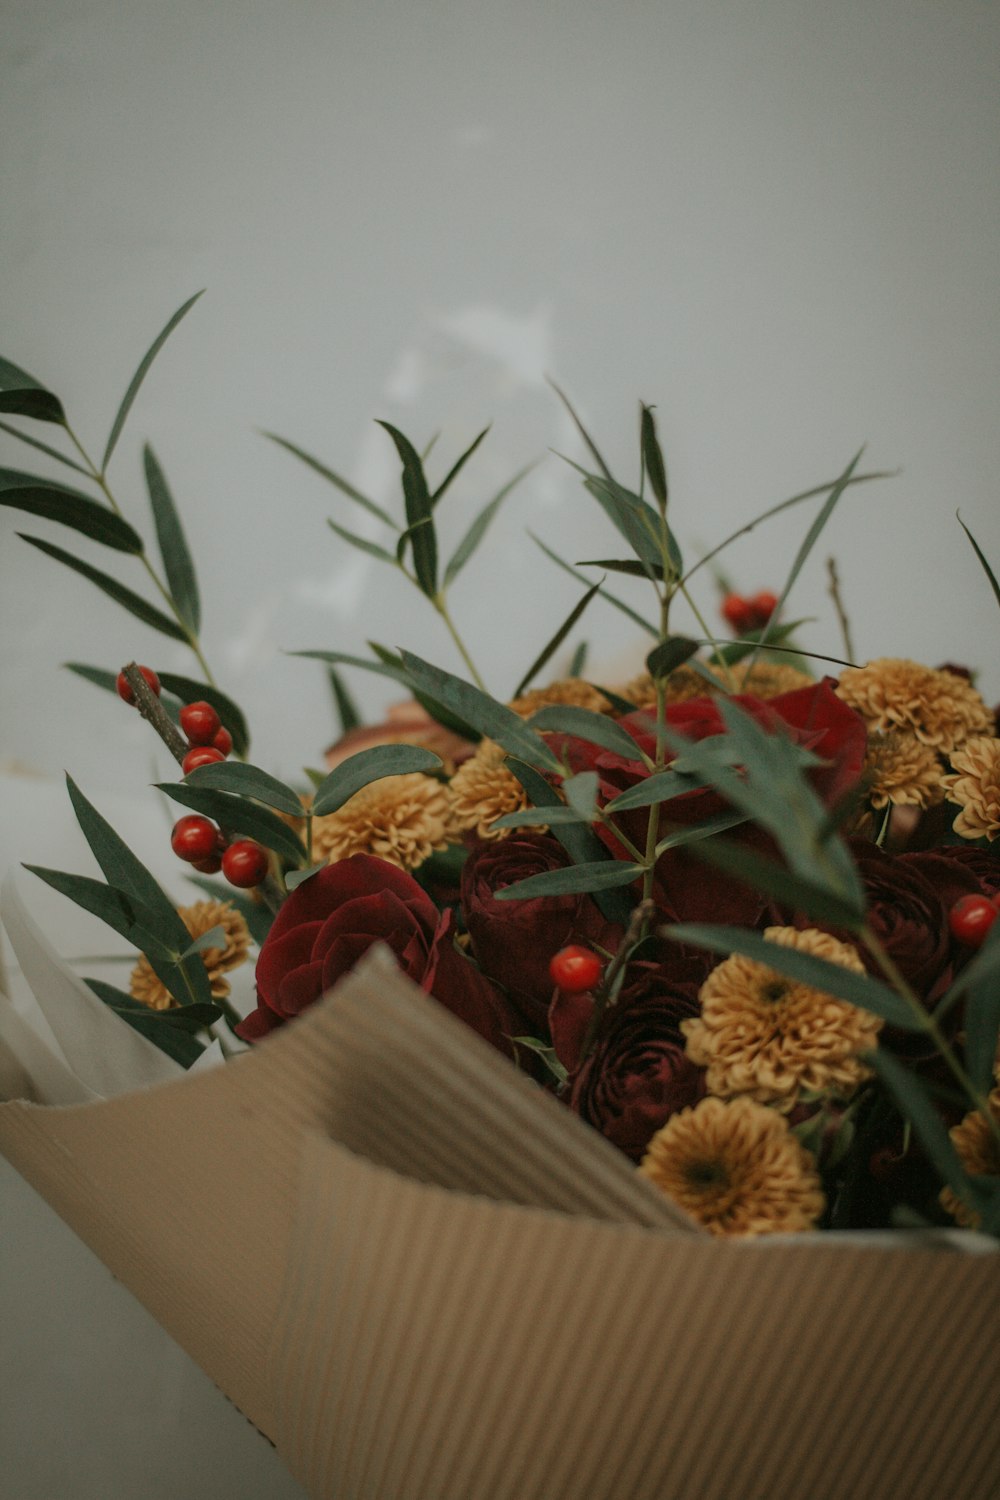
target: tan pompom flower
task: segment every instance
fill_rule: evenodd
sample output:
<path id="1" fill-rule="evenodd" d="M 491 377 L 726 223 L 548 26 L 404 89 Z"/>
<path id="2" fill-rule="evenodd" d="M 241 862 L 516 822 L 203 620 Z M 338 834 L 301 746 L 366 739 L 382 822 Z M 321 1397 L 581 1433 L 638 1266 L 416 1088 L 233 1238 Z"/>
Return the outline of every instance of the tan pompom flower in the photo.
<path id="1" fill-rule="evenodd" d="M 945 776 L 942 781 L 947 799 L 962 807 L 953 825 L 956 832 L 969 839 L 986 838 L 991 841 L 1000 836 L 1000 740 L 987 736 L 973 736 L 949 757 L 955 774 Z"/>
<path id="2" fill-rule="evenodd" d="M 224 999 L 231 989 L 223 974 L 243 963 L 247 956 L 251 940 L 249 930 L 243 916 L 229 903 L 206 899 L 189 907 L 179 908 L 178 912 L 193 940 L 217 926 L 223 927 L 226 942 L 222 948 L 211 947 L 202 951 L 200 955 L 207 971 L 212 995 L 216 999 Z M 154 1010 L 169 1009 L 177 1003 L 156 974 L 146 957 L 142 955 L 131 973 L 129 986 L 132 997 Z"/>
<path id="3" fill-rule="evenodd" d="M 971 1175 L 1000 1176 L 1000 1144 L 990 1122 L 982 1112 L 977 1110 L 969 1113 L 948 1132 L 962 1166 Z M 940 1201 L 945 1210 L 963 1227 L 977 1228 L 981 1219 L 978 1213 L 957 1196 L 951 1188 L 945 1187 L 940 1194 Z M 1000 1123 L 1000 1089 L 994 1089 L 988 1100 L 994 1126 Z"/>
<path id="4" fill-rule="evenodd" d="M 710 1097 L 673 1115 L 652 1138 L 639 1170 L 715 1236 L 735 1236 L 798 1232 L 813 1229 L 826 1204 L 812 1156 L 791 1133 L 784 1116 L 746 1097 L 728 1101 Z"/>
<path id="5" fill-rule="evenodd" d="M 721 682 L 717 688 L 705 677 L 690 666 L 684 664 L 674 669 L 666 680 L 666 703 L 678 703 L 713 695 L 721 690 Z M 656 688 L 654 678 L 645 671 L 616 690 L 619 696 L 643 710 L 656 709 Z"/>
<path id="6" fill-rule="evenodd" d="M 925 809 L 943 800 L 942 767 L 936 751 L 916 738 L 912 733 L 901 730 L 869 735 L 863 774 L 871 806 L 883 810 L 887 805 L 900 806 L 907 805 Z"/>
<path id="7" fill-rule="evenodd" d="M 748 660 L 733 664 L 730 670 L 736 692 L 767 700 L 802 688 L 815 687 L 815 679 L 805 672 L 789 664 L 763 660 L 752 662 Z"/>
<path id="8" fill-rule="evenodd" d="M 359 790 L 336 812 L 313 819 L 312 844 L 314 858 L 332 863 L 358 853 L 369 853 L 408 871 L 419 867 L 434 851 L 444 849 L 449 841 L 450 797 L 446 784 L 419 772 L 380 778 Z"/>
<path id="9" fill-rule="evenodd" d="M 744 1095 L 787 1111 L 795 1105 L 802 1090 L 847 1098 L 870 1073 L 857 1055 L 874 1047 L 883 1020 L 869 1012 L 784 975 L 764 964 L 735 953 L 711 972 L 700 990 L 701 1017 L 681 1022 L 688 1054 L 695 1063 L 705 1067 L 708 1093 L 724 1098 Z M 839 965 L 861 975 L 865 970 L 854 948 L 819 930 L 773 927 L 764 931 L 766 939 Z"/>
<path id="10" fill-rule="evenodd" d="M 991 733 L 993 725 L 992 715 L 981 697 L 968 680 L 952 672 L 930 668 L 906 659 L 881 658 L 859 668 L 847 668 L 842 672 L 836 688 L 838 696 L 864 718 L 870 729 L 880 733 L 899 728 L 910 731 L 923 743 L 947 755 L 970 736 Z"/>
<path id="11" fill-rule="evenodd" d="M 506 705 L 521 717 L 528 717 L 544 707 L 563 705 L 582 708 L 599 713 L 608 713 L 611 708 L 610 702 L 598 689 L 582 679 L 570 678 L 556 681 L 543 688 L 529 690 Z"/>
<path id="12" fill-rule="evenodd" d="M 530 804 L 522 786 L 506 764 L 506 751 L 492 740 L 484 739 L 470 758 L 461 765 L 450 782 L 451 802 L 451 825 L 453 833 L 473 832 L 482 839 L 499 839 L 507 837 L 510 831 L 493 827 L 498 818 L 527 808 Z M 525 832 L 545 831 L 540 825 L 521 830 Z"/>

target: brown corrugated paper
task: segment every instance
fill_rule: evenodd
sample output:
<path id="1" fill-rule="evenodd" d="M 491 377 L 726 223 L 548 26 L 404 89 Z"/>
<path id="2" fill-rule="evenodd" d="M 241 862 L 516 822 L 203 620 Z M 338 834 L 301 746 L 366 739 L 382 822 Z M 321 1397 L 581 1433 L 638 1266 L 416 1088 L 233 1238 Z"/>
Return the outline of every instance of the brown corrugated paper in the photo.
<path id="1" fill-rule="evenodd" d="M 605 1143 L 402 977 L 387 954 L 376 954 L 302 1019 L 229 1066 L 102 1102 L 55 1108 L 16 1102 L 0 1107 L 0 1145 L 12 1162 L 276 1446 L 311 1495 L 332 1500 L 839 1500 L 995 1500 L 1000 1491 L 1000 1255 L 972 1253 L 976 1237 L 811 1237 L 805 1242 L 719 1242 L 700 1233 Z"/>

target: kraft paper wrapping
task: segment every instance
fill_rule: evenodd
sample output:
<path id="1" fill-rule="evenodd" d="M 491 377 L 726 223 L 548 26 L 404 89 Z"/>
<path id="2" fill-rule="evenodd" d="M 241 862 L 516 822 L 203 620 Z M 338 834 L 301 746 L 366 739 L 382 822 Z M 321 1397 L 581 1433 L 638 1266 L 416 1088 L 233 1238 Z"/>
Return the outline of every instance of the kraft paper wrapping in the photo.
<path id="1" fill-rule="evenodd" d="M 0 1149 L 278 1449 L 316 1500 L 871 1500 L 995 1500 L 1000 1488 L 1000 1258 L 974 1236 L 816 1236 L 794 1241 L 718 1242 L 701 1233 L 606 1144 L 400 975 L 389 955 L 376 953 L 307 1015 L 232 1064 L 103 1101 L 58 1107 L 16 1101 L 0 1107 Z"/>

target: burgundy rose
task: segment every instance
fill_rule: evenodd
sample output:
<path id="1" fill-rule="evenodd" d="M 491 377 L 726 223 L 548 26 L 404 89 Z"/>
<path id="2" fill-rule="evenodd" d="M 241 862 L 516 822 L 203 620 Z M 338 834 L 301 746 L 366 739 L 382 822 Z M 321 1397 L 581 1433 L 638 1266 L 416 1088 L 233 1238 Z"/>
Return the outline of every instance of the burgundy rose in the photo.
<path id="1" fill-rule="evenodd" d="M 514 834 L 503 840 L 477 842 L 472 848 L 462 873 L 461 904 L 476 960 L 484 973 L 504 987 L 514 1004 L 529 1018 L 535 1031 L 544 1031 L 554 988 L 548 968 L 551 957 L 569 943 L 595 944 L 613 950 L 620 939 L 621 929 L 609 923 L 589 896 L 576 894 L 498 901 L 497 892 L 526 878 L 566 866 L 570 862 L 560 843 L 550 835 Z"/>
<path id="2" fill-rule="evenodd" d="M 258 1007 L 237 1029 L 245 1040 L 256 1040 L 308 1008 L 358 962 L 373 943 L 382 942 L 390 948 L 403 972 L 501 1051 L 513 1053 L 508 1037 L 524 1032 L 524 1023 L 506 1002 L 499 990 L 453 947 L 453 913 L 439 911 L 411 875 L 374 856 L 359 854 L 327 866 L 291 892 L 282 906 L 261 949 L 256 971 Z"/>
<path id="3" fill-rule="evenodd" d="M 711 961 L 681 958 L 674 963 L 634 961 L 616 1003 L 604 1012 L 596 1041 L 581 1064 L 579 1050 L 592 1013 L 593 1003 L 590 996 L 557 996 L 553 1003 L 551 1022 L 554 1049 L 570 1073 L 567 1102 L 572 1109 L 633 1160 L 640 1160 L 653 1134 L 677 1111 L 697 1103 L 704 1094 L 704 1071 L 687 1057 L 679 1022 L 699 1014 L 697 992 Z"/>

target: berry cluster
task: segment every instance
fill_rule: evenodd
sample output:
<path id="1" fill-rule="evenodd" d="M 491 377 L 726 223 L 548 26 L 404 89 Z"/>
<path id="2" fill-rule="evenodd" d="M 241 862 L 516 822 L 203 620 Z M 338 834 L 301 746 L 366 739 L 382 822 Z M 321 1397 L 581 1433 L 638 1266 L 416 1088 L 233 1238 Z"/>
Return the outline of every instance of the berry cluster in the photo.
<path id="1" fill-rule="evenodd" d="M 772 591 L 762 590 L 751 598 L 734 593 L 727 594 L 721 605 L 721 613 L 726 622 L 739 635 L 744 635 L 753 630 L 761 630 L 767 625 L 778 604 L 778 598 Z"/>
<path id="2" fill-rule="evenodd" d="M 181 817 L 172 829 L 171 845 L 175 854 L 203 874 L 222 873 L 233 886 L 246 889 L 259 885 L 269 873 L 269 860 L 266 850 L 253 839 L 229 840 L 209 818 L 197 813 Z M 224 761 L 232 749 L 232 738 L 212 705 L 202 700 L 186 704 L 180 710 L 179 723 L 189 745 L 181 763 L 185 776 L 199 767 Z M 116 685 L 118 694 L 127 703 L 134 703 L 133 691 L 123 672 L 118 675 Z M 161 686 L 157 673 L 142 665 L 139 670 L 155 696 L 160 696 Z"/>

